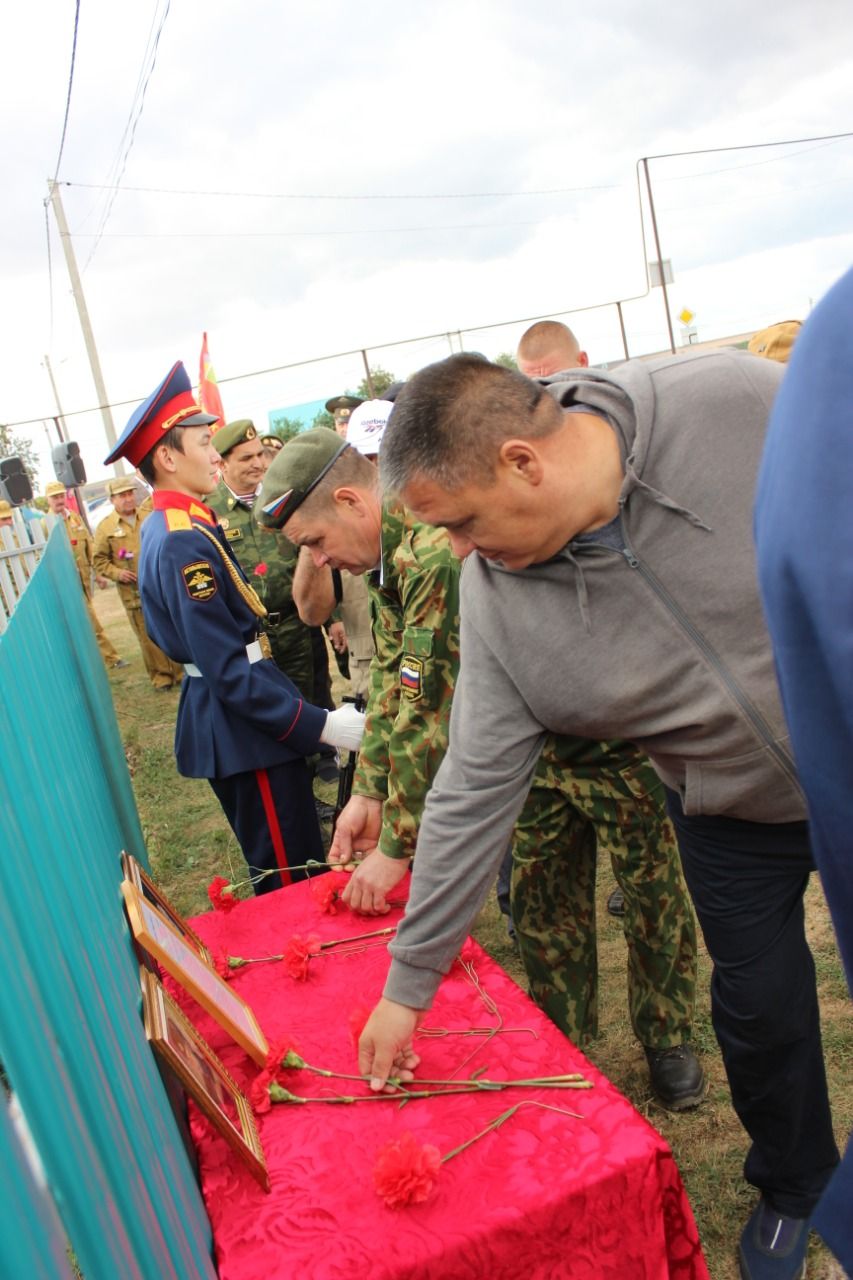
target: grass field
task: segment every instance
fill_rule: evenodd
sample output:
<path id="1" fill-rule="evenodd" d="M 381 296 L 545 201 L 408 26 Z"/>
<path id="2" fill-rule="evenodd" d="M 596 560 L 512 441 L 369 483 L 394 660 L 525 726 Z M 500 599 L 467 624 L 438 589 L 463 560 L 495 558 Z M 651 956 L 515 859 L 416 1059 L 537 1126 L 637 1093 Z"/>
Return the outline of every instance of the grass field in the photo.
<path id="1" fill-rule="evenodd" d="M 659 1109 L 650 1096 L 643 1052 L 633 1037 L 627 1017 L 625 944 L 620 924 L 606 914 L 605 901 L 613 885 L 609 868 L 601 867 L 598 894 L 601 1036 L 587 1054 L 670 1143 L 689 1195 L 713 1280 L 736 1280 L 734 1248 L 740 1230 L 756 1197 L 740 1176 L 747 1141 L 733 1113 L 709 1014 L 708 988 L 710 971 L 707 955 L 701 950 L 698 1009 L 693 1041 L 711 1078 L 708 1102 L 695 1111 L 676 1116 Z M 188 915 L 209 909 L 205 888 L 215 874 L 238 878 L 246 873 L 239 848 L 206 782 L 177 776 L 172 748 L 177 695 L 155 693 L 148 682 L 136 644 L 114 590 L 97 594 L 96 607 L 113 642 L 130 667 L 111 674 L 110 681 L 143 829 L 155 877 L 179 910 Z M 851 1006 L 820 886 L 815 876 L 807 897 L 808 930 L 818 972 L 827 1068 L 839 1146 L 853 1127 L 853 1025 Z M 523 987 L 523 975 L 492 897 L 476 924 L 475 937 Z M 809 1263 L 809 1280 L 836 1280 L 842 1273 L 813 1235 Z M 328 787 L 324 799 L 333 800 L 334 787 Z"/>

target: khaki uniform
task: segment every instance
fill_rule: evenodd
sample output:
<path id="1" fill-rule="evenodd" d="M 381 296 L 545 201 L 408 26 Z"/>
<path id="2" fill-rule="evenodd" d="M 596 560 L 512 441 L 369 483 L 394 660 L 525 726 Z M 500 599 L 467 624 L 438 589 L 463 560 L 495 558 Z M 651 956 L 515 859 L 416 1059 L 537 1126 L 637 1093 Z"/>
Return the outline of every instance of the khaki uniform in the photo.
<path id="1" fill-rule="evenodd" d="M 596 847 L 608 851 L 625 896 L 629 1007 L 634 1032 L 645 1046 L 664 1049 L 689 1039 L 694 1006 L 696 971 L 696 932 L 673 832 L 664 810 L 661 784 L 645 757 L 629 743 L 548 737 L 513 841 L 512 914 L 533 997 L 572 1040 L 581 1043 L 597 1033 L 597 971 L 594 898 Z M 371 672 L 367 720 L 352 792 L 384 801 L 380 851 L 395 859 L 414 855 L 424 802 L 447 748 L 451 700 L 459 666 L 459 565 L 444 531 L 418 524 L 400 507 L 382 512 L 382 573 L 368 574 L 376 655 Z"/>
<path id="2" fill-rule="evenodd" d="M 82 519 L 77 513 L 67 510 L 63 525 L 70 542 L 80 577 L 90 621 L 94 631 L 100 652 L 107 666 L 111 667 L 119 661 L 119 656 L 104 631 L 92 603 L 91 573 L 93 566 L 93 539 Z"/>
<path id="3" fill-rule="evenodd" d="M 344 571 L 341 575 L 342 599 L 335 614 L 343 624 L 346 632 L 348 647 L 348 671 L 353 696 L 367 695 L 370 676 L 370 667 L 374 652 L 374 644 L 367 585 L 364 577 L 352 575 Z"/>
<path id="4" fill-rule="evenodd" d="M 114 510 L 101 521 L 96 530 L 94 541 L 93 560 L 95 572 L 115 582 L 129 621 L 139 644 L 146 669 L 154 688 L 169 688 L 180 683 L 183 676 L 183 668 L 168 658 L 149 637 L 145 628 L 140 598 L 137 584 L 120 582 L 120 574 L 123 570 L 138 571 L 141 524 L 143 520 L 138 511 L 134 519 L 129 520 Z"/>
<path id="5" fill-rule="evenodd" d="M 315 663 L 311 629 L 301 621 L 293 601 L 292 586 L 298 551 L 280 532 L 265 528 L 256 520 L 251 509 L 238 500 L 224 483 L 220 482 L 217 490 L 206 499 L 208 506 L 220 517 L 220 523 L 230 547 L 249 581 L 267 607 L 268 615 L 261 624 L 268 635 L 273 657 L 278 667 L 288 675 L 308 701 L 319 702 L 315 685 Z M 257 573 L 259 566 L 265 567 L 265 573 Z"/>

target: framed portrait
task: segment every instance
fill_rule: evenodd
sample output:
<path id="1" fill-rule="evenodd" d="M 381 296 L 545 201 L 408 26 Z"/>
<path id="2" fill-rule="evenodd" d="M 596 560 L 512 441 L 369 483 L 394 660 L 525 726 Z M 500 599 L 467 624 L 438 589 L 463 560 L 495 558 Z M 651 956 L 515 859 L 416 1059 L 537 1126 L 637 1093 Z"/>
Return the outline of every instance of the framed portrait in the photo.
<path id="1" fill-rule="evenodd" d="M 145 1033 L 152 1046 L 180 1080 L 184 1088 L 265 1190 L 270 1190 L 269 1174 L 249 1102 L 218 1057 L 150 970 L 140 968 Z"/>
<path id="2" fill-rule="evenodd" d="M 120 886 L 132 932 L 137 945 L 173 977 L 259 1065 L 264 1065 L 268 1052 L 267 1041 L 251 1009 L 198 953 L 154 904 L 146 899 L 132 883 L 125 879 Z"/>
<path id="3" fill-rule="evenodd" d="M 121 863 L 125 878 L 132 883 L 146 900 L 152 903 L 170 922 L 173 926 L 194 948 L 209 967 L 215 969 L 213 958 L 209 950 L 191 927 L 174 907 L 161 889 L 155 883 L 140 864 L 133 856 L 122 850 L 121 855 Z"/>

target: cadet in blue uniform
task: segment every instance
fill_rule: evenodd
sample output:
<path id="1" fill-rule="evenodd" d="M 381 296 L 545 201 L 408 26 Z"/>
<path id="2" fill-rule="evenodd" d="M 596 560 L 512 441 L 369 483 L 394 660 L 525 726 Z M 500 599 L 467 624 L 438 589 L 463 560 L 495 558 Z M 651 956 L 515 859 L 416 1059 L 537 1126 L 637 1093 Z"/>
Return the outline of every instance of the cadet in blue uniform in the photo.
<path id="1" fill-rule="evenodd" d="M 272 662 L 259 623 L 267 611 L 230 551 L 215 514 L 202 501 L 216 487 L 219 458 L 210 435 L 214 417 L 203 412 L 194 399 L 189 378 L 179 361 L 148 400 L 136 410 L 106 464 L 125 456 L 154 488 L 152 513 L 143 526 L 137 575 L 147 631 L 162 650 L 185 667 L 176 727 L 175 748 L 178 770 L 186 776 L 208 778 L 234 831 L 252 873 L 278 871 L 257 883 L 256 892 L 266 892 L 306 876 L 288 867 L 324 857 L 306 759 L 324 743 L 351 751 L 359 746 L 364 718 L 350 704 L 331 712 L 305 702 L 290 679 Z"/>

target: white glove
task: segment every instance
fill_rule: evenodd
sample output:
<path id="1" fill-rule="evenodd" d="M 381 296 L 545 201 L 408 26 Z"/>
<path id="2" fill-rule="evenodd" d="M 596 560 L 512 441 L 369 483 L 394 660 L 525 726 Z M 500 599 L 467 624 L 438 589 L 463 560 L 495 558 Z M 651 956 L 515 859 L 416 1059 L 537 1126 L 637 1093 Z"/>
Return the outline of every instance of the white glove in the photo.
<path id="1" fill-rule="evenodd" d="M 342 749 L 357 751 L 362 739 L 365 721 L 365 715 L 351 704 L 344 705 L 328 713 L 326 722 L 320 737 L 321 742 Z"/>

